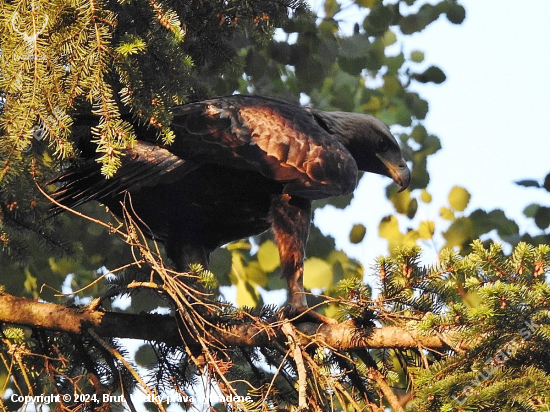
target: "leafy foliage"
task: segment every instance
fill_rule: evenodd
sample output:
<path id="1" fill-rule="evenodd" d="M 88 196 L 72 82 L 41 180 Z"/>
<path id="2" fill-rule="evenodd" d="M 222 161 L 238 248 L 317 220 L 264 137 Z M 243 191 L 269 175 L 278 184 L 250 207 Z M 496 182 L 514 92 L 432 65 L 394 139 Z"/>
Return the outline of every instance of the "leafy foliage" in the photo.
<path id="1" fill-rule="evenodd" d="M 453 340 L 457 348 L 455 353 L 422 371 L 415 382 L 418 386 L 417 398 L 410 406 L 411 410 L 427 411 L 436 409 L 443 410 L 541 410 L 547 406 L 549 393 L 550 373 L 546 359 L 550 346 L 550 321 L 548 308 L 550 289 L 545 277 L 548 272 L 548 254 L 550 248 L 545 245 L 535 247 L 522 243 L 518 244 L 509 257 L 505 257 L 497 243 L 486 248 L 477 240 L 472 246 L 473 252 L 449 268 L 449 260 L 441 259 L 447 274 L 460 282 L 459 287 L 453 289 L 460 291 L 463 299 L 459 302 L 455 298 L 446 301 L 446 305 L 425 315 L 419 327 L 427 333 L 433 334 L 447 330 L 452 325 L 458 326 L 460 331 Z M 467 349 L 459 349 L 464 343 Z"/>
<path id="2" fill-rule="evenodd" d="M 464 257 L 449 249 L 442 250 L 440 264 L 426 267 L 419 264 L 421 251 L 418 247 L 397 249 L 392 256 L 381 257 L 376 268 L 380 281 L 380 295 L 373 301 L 370 289 L 357 278 L 340 280 L 338 287 L 340 315 L 356 327 L 357 338 L 378 325 L 398 327 L 406 333 L 416 332 L 429 336 L 446 336 L 447 347 L 442 349 L 423 347 L 405 349 L 397 347 L 336 349 L 318 342 L 301 349 L 303 364 L 294 353 L 277 344 L 254 348 L 236 345 L 226 348 L 212 332 L 242 325 L 269 330 L 273 340 L 279 339 L 277 329 L 271 329 L 274 313 L 272 307 L 257 311 L 235 309 L 229 305 L 213 306 L 212 296 L 201 292 L 197 285 L 210 283 L 210 275 L 197 267 L 187 274 L 173 277 L 144 245 L 141 266 L 153 270 L 148 282 L 144 277 L 128 276 L 118 286 L 129 291 L 141 286 L 154 291 L 176 307 L 184 328 L 181 332 L 194 336 L 176 345 L 154 343 L 139 350 L 136 359 L 142 366 L 150 368 L 149 393 L 168 394 L 174 389 L 185 399 L 181 404 L 191 407 L 193 389 L 199 372 L 218 382 L 224 394 L 232 393 L 248 400 L 237 404 L 240 410 L 275 410 L 295 405 L 300 392 L 294 385 L 303 367 L 307 372 L 306 390 L 309 405 L 319 410 L 371 408 L 386 400 L 395 408 L 397 399 L 388 389 L 390 385 L 403 394 L 412 390 L 416 394 L 409 410 L 493 410 L 497 408 L 541 410 L 548 407 L 549 370 L 546 360 L 550 345 L 550 288 L 545 278 L 550 272 L 550 246 L 520 243 L 508 257 L 497 243 L 487 248 L 479 241 L 472 243 L 473 252 Z M 4 358 L 20 357 L 16 367 L 11 369 L 8 376 L 22 376 L 28 386 L 45 393 L 127 393 L 137 382 L 135 372 L 118 346 L 92 335 L 75 336 L 34 330 L 29 340 L 18 327 L 4 330 Z M 85 406 L 92 409 L 105 406 L 97 397 Z M 52 374 L 57 367 L 52 384 L 44 385 L 41 378 Z M 113 372 L 121 368 L 127 376 L 121 377 Z M 59 369 L 62 362 L 72 367 Z M 24 351 L 24 345 L 30 345 L 31 351 Z M 63 406 L 72 411 L 72 403 Z M 28 376 L 29 369 L 38 372 Z"/>

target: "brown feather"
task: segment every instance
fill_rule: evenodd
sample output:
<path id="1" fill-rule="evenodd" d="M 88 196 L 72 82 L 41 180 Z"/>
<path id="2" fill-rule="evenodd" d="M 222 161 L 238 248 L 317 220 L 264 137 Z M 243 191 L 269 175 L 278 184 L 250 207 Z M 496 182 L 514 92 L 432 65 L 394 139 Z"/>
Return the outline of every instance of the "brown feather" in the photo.
<path id="1" fill-rule="evenodd" d="M 390 176 L 405 188 L 410 180 L 410 174 L 396 141 L 383 123 L 369 116 L 353 113 L 332 113 L 299 107 L 279 100 L 254 96 L 229 96 L 172 108 L 174 119 L 171 126 L 176 136 L 174 143 L 165 147 L 151 140 L 151 130 L 135 124 L 138 141 L 135 147 L 127 149 L 120 168 L 113 178 L 105 181 L 95 158 L 88 159 L 54 180 L 63 184 L 55 194 L 58 200 L 68 206 L 75 206 L 91 200 L 99 200 L 117 213 L 121 213 L 121 202 L 131 198 L 133 210 L 149 235 L 166 243 L 167 253 L 181 271 L 194 259 L 206 264 L 210 252 L 223 243 L 258 234 L 272 227 L 279 249 L 283 273 L 288 283 L 290 312 L 303 310 L 306 304 L 302 280 L 304 253 L 310 225 L 312 200 L 351 193 L 357 185 L 358 169 Z"/>

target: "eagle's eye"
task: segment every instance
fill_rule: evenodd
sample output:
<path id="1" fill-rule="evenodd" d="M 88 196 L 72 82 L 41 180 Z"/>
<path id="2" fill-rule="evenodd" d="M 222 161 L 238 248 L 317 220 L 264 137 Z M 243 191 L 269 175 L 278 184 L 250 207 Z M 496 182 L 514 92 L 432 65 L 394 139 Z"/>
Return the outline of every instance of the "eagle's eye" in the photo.
<path id="1" fill-rule="evenodd" d="M 380 152 L 384 152 L 388 150 L 389 148 L 389 143 L 384 139 L 379 139 L 377 145 L 377 151 Z"/>

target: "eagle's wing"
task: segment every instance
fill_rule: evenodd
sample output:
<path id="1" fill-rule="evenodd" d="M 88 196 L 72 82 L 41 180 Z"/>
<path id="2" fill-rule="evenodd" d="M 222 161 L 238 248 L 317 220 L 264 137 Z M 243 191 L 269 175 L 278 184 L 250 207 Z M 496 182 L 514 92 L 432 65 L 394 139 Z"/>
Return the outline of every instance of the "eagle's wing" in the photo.
<path id="1" fill-rule="evenodd" d="M 152 187 L 161 183 L 169 183 L 176 180 L 183 175 L 196 168 L 199 164 L 182 159 L 164 148 L 149 142 L 138 141 L 132 148 L 127 148 L 121 160 L 122 164 L 113 178 L 107 179 L 101 173 L 100 167 L 95 159 L 87 159 L 77 166 L 71 168 L 61 175 L 48 183 L 62 183 L 61 187 L 55 192 L 55 200 L 70 207 L 75 207 L 92 200 L 99 200 L 120 195 L 127 191 L 138 191 L 144 187 Z"/>
<path id="2" fill-rule="evenodd" d="M 267 178 L 284 184 L 284 193 L 295 195 L 309 199 L 314 199 L 351 193 L 357 184 L 357 165 L 348 150 L 322 127 L 311 113 L 304 109 L 278 100 L 249 96 L 236 95 L 189 104 L 173 108 L 174 117 L 172 127 L 176 135 L 175 143 L 165 148 L 181 157 L 187 159 L 200 158 L 201 162 L 212 163 L 259 172 Z M 205 146 L 209 146 L 206 154 L 196 154 Z"/>
<path id="3" fill-rule="evenodd" d="M 172 128 L 177 136 L 171 145 L 161 146 L 158 141 L 140 140 L 132 147 L 124 150 L 121 167 L 111 179 L 105 179 L 95 159 L 87 159 L 77 167 L 70 169 L 50 183 L 64 183 L 55 193 L 57 201 L 70 206 L 77 206 L 89 201 L 116 197 L 125 191 L 136 192 L 143 187 L 151 187 L 161 183 L 174 182 L 190 171 L 205 164 L 218 165 L 223 167 L 260 173 L 268 179 L 282 184 L 284 193 L 310 199 L 316 199 L 350 193 L 354 190 L 357 180 L 357 166 L 353 157 L 343 145 L 323 128 L 321 123 L 306 109 L 279 100 L 252 96 L 235 95 L 174 107 Z M 138 135 L 148 139 L 155 134 L 149 130 L 138 125 Z"/>

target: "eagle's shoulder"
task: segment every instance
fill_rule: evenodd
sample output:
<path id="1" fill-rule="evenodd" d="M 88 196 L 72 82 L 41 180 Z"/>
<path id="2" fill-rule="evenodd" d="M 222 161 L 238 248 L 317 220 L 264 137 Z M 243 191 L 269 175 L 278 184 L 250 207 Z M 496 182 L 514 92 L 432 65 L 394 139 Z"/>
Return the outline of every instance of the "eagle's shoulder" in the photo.
<path id="1" fill-rule="evenodd" d="M 328 132 L 314 115 L 307 109 L 278 99 L 245 95 L 234 95 L 194 103 L 173 108 L 174 117 L 173 126 L 179 139 L 186 139 L 201 142 L 206 146 L 215 145 L 220 146 L 220 152 L 205 161 L 212 163 L 218 162 L 237 168 L 255 170 L 268 178 L 285 184 L 285 192 L 313 199 L 349 193 L 355 188 L 357 177 L 357 167 L 353 158 L 346 148 Z M 184 141 L 176 142 L 172 150 L 178 154 L 178 147 L 184 145 Z"/>

